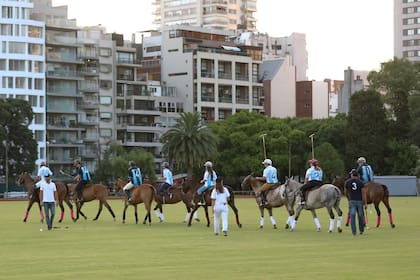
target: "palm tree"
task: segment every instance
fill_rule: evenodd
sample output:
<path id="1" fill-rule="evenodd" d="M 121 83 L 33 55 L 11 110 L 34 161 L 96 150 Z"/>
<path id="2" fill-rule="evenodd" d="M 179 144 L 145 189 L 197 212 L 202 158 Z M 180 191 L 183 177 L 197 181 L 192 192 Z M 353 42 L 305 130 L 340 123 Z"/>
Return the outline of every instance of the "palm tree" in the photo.
<path id="1" fill-rule="evenodd" d="M 184 112 L 180 114 L 180 116 L 175 125 L 164 134 L 161 138 L 161 142 L 164 143 L 163 148 L 163 152 L 168 158 L 169 162 L 176 160 L 180 167 L 187 169 L 188 177 L 191 178 L 193 174 L 193 168 L 207 160 L 214 158 L 217 150 L 217 140 L 216 136 L 202 121 L 199 113 Z"/>

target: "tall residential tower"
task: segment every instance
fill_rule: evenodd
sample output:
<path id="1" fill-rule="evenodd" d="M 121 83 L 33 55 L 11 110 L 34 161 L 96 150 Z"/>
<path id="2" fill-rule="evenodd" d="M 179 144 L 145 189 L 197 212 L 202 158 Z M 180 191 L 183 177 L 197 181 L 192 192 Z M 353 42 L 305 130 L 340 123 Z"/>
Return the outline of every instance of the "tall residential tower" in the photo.
<path id="1" fill-rule="evenodd" d="M 154 14 L 155 18 L 154 22 L 161 31 L 163 26 L 183 25 L 198 26 L 206 28 L 230 30 L 256 31 L 256 20 L 253 13 L 257 11 L 257 0 L 169 0 L 154 0 L 153 3 L 156 8 Z"/>
<path id="2" fill-rule="evenodd" d="M 394 0 L 394 56 L 400 58 L 405 58 L 411 61 L 420 61 L 420 0 Z"/>

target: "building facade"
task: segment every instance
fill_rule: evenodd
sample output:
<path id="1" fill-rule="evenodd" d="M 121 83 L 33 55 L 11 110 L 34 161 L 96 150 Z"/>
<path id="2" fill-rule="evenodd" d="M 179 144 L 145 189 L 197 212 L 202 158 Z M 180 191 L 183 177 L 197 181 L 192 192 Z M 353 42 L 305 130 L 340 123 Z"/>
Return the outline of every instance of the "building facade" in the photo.
<path id="1" fill-rule="evenodd" d="M 155 0 L 152 2 L 155 6 L 155 12 L 153 13 L 155 17 L 154 23 L 160 31 L 166 26 L 195 26 L 214 29 L 256 31 L 256 20 L 253 15 L 257 10 L 257 0 L 172 0 Z"/>
<path id="2" fill-rule="evenodd" d="M 45 61 L 45 24 L 43 21 L 33 20 L 30 17 L 30 13 L 34 6 L 31 0 L 15 0 L 13 1 L 0 1 L 0 23 L 1 47 L 0 56 L 0 98 L 13 98 L 22 99 L 28 101 L 32 108 L 34 115 L 33 122 L 28 126 L 33 132 L 38 145 L 38 157 L 37 164 L 46 159 L 46 97 L 45 72 L 46 68 Z"/>
<path id="3" fill-rule="evenodd" d="M 400 58 L 405 58 L 411 61 L 420 61 L 420 0 L 394 0 L 394 56 Z"/>

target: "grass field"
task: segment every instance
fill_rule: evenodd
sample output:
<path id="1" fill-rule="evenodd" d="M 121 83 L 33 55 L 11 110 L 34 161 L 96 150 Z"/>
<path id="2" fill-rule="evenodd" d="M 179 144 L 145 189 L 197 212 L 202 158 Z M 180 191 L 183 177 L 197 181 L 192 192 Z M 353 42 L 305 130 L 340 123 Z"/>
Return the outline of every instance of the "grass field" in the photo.
<path id="1" fill-rule="evenodd" d="M 381 228 L 368 228 L 364 235 L 353 237 L 349 228 L 345 227 L 343 233 L 328 233 L 329 218 L 324 209 L 318 211 L 322 227 L 322 232 L 316 232 L 310 212 L 304 211 L 295 232 L 289 232 L 282 227 L 287 217 L 285 208 L 275 209 L 274 213 L 279 229 L 273 229 L 267 216 L 263 230 L 258 228 L 259 214 L 254 199 L 238 199 L 237 203 L 243 228 L 237 228 L 231 209 L 229 216 L 229 236 L 213 236 L 213 227 L 207 228 L 204 222 L 204 211 L 200 209 L 199 214 L 202 222 L 195 222 L 189 229 L 183 221 L 185 215 L 183 205 L 169 205 L 164 208 L 166 221 L 161 224 L 153 214 L 152 225 L 135 224 L 132 206 L 127 211 L 127 224 L 121 224 L 122 201 L 114 200 L 110 202 L 118 218 L 115 223 L 105 207 L 98 221 L 91 221 L 97 210 L 97 202 L 86 203 L 84 209 L 89 219 L 70 222 L 68 207 L 63 224 L 54 223 L 60 228 L 50 231 L 46 231 L 46 225 L 39 222 L 39 214 L 36 208 L 32 209 L 27 223 L 22 222 L 27 203 L 22 201 L 0 202 L 0 279 L 214 279 L 395 279 L 420 279 L 420 197 L 391 197 L 396 228 L 392 229 L 389 225 L 385 208 L 381 207 L 383 214 Z M 371 227 L 377 218 L 372 207 L 368 217 Z M 139 205 L 139 219 L 144 217 L 144 207 Z M 347 213 L 347 201 L 342 199 L 342 209 Z"/>

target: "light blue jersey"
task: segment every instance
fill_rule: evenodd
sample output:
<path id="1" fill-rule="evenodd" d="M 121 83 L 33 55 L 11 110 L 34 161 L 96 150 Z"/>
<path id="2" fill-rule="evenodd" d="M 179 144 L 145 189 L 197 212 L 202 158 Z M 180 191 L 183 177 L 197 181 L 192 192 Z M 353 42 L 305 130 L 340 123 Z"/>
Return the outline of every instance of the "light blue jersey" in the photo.
<path id="1" fill-rule="evenodd" d="M 322 181 L 323 177 L 323 173 L 321 169 L 315 169 L 315 167 L 313 166 L 308 169 L 307 168 L 306 177 L 307 181 Z"/>
<path id="2" fill-rule="evenodd" d="M 263 177 L 267 178 L 266 179 L 266 182 L 272 184 L 278 183 L 277 173 L 277 169 L 274 167 L 270 165 L 266 167 L 263 172 Z"/>
<path id="3" fill-rule="evenodd" d="M 165 178 L 165 182 L 172 186 L 173 184 L 173 177 L 172 173 L 169 169 L 165 168 L 163 171 L 163 177 Z"/>

